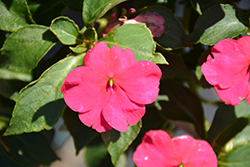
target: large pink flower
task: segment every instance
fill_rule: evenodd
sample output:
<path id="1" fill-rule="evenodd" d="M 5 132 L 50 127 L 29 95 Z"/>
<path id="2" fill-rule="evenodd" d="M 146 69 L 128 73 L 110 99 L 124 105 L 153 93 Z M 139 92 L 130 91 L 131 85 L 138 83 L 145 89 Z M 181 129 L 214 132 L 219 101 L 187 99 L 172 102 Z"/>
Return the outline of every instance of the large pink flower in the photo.
<path id="1" fill-rule="evenodd" d="M 143 142 L 139 145 L 134 153 L 133 158 L 134 161 L 138 167 L 183 167 L 181 166 L 188 167 L 217 167 L 217 159 L 215 154 L 212 148 L 206 141 L 202 140 L 196 140 L 190 136 L 186 135 L 179 136 L 172 139 L 169 136 L 165 131 L 159 130 L 152 130 L 147 132 L 143 138 Z"/>
<path id="2" fill-rule="evenodd" d="M 226 104 L 235 105 L 239 104 L 243 99 L 247 99 L 247 101 L 250 105 L 249 88 L 249 76 L 250 54 L 250 38 L 248 35 L 237 40 L 231 39 L 226 39 L 222 40 L 215 45 L 211 50 L 213 57 L 209 55 L 206 62 L 202 66 L 202 71 L 207 81 L 212 85 L 214 85 L 214 87 L 221 100 L 225 102 Z"/>
<path id="3" fill-rule="evenodd" d="M 95 129 L 100 133 L 113 128 L 119 131 L 126 131 L 129 125 L 135 125 L 145 113 L 145 105 L 153 102 L 157 97 L 159 89 L 159 81 L 161 77 L 161 71 L 157 65 L 149 61 L 140 61 L 136 62 L 133 52 L 129 49 L 124 50 L 116 46 L 109 49 L 105 42 L 99 42 L 87 53 L 84 59 L 84 66 L 78 67 L 70 72 L 67 76 L 61 88 L 61 92 L 64 93 L 64 99 L 67 105 L 74 111 L 79 112 L 79 118 L 84 124 Z"/>

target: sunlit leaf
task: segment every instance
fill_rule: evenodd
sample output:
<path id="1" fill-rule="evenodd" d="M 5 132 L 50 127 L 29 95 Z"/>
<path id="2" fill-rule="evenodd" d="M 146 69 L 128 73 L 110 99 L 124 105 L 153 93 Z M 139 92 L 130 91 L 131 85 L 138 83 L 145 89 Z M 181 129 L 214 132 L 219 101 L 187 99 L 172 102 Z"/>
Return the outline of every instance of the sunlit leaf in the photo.
<path id="1" fill-rule="evenodd" d="M 60 91 L 61 86 L 67 74 L 73 69 L 78 66 L 82 64 L 84 54 L 81 55 L 68 57 L 60 61 L 44 72 L 39 79 L 31 83 L 21 90 L 17 98 L 16 105 L 8 128 L 5 133 L 5 135 L 16 134 L 20 134 L 26 132 L 40 131 L 44 129 L 51 129 L 55 124 L 58 120 L 64 110 L 65 104 L 63 99 L 63 95 Z"/>
<path id="2" fill-rule="evenodd" d="M 47 27 L 38 25 L 31 25 L 29 26 L 25 26 L 19 29 L 15 32 L 10 35 L 6 40 L 1 51 L 0 63 L 0 67 L 9 69 L 9 70 L 17 72 L 30 73 L 31 71 L 43 57 L 51 48 L 57 41 L 56 37 L 53 34 Z"/>
<path id="3" fill-rule="evenodd" d="M 159 53 L 155 53 L 154 54 L 156 45 L 151 35 L 151 33 L 149 29 L 144 26 L 146 25 L 140 24 L 126 24 L 122 26 L 114 29 L 114 30 L 110 32 L 103 38 L 100 40 L 106 42 L 109 47 L 116 45 L 124 49 L 128 48 L 132 50 L 136 58 L 136 61 L 142 60 L 146 60 L 151 61 L 158 64 L 167 64 L 167 62 L 163 55 Z"/>

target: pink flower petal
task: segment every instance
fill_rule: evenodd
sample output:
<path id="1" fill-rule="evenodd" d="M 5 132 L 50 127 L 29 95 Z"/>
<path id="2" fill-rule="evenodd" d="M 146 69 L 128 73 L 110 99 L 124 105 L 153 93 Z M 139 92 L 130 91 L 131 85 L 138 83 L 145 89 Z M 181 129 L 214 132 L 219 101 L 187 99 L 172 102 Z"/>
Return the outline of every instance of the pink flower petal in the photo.
<path id="1" fill-rule="evenodd" d="M 234 105 L 238 105 L 241 101 L 247 97 L 249 93 L 248 89 L 249 85 L 248 87 L 249 74 L 246 74 L 246 72 L 242 72 L 238 74 L 238 75 L 235 79 L 237 82 L 232 86 L 228 88 L 223 89 L 216 85 L 214 87 L 218 95 L 221 99 L 221 100 L 225 102 L 225 104 Z"/>
<path id="2" fill-rule="evenodd" d="M 184 136 L 179 136 L 172 139 L 175 150 L 180 158 L 182 163 L 184 164 L 184 167 L 194 167 L 198 166 L 209 167 L 217 167 L 217 159 L 215 154 L 212 148 L 206 141 L 200 140 L 196 140 L 190 136 L 186 135 L 182 135 Z"/>
<path id="3" fill-rule="evenodd" d="M 61 92 L 64 93 L 64 99 L 67 105 L 74 111 L 81 112 L 85 112 L 90 110 L 94 107 L 99 96 L 106 90 L 106 86 L 108 81 L 108 78 L 88 68 L 89 67 L 81 66 L 83 67 L 78 67 L 71 71 L 67 76 L 61 88 Z"/>
<path id="4" fill-rule="evenodd" d="M 114 80 L 125 92 L 130 99 L 135 102 L 141 104 L 149 104 L 156 100 L 159 90 L 159 81 L 161 77 L 161 71 L 157 65 L 151 62 L 147 61 L 139 61 L 129 68 L 128 70 L 114 78 Z"/>
<path id="5" fill-rule="evenodd" d="M 113 86 L 115 87 L 110 89 L 111 93 L 110 99 L 108 103 L 103 109 L 103 114 L 104 118 L 108 123 L 111 126 L 115 129 L 123 132 L 127 130 L 128 126 L 128 124 L 133 125 L 135 125 L 141 118 L 144 115 L 145 111 L 145 107 L 142 105 L 138 105 L 129 100 L 129 99 L 121 88 L 115 85 Z"/>
<path id="6" fill-rule="evenodd" d="M 219 85 L 221 89 L 226 88 L 227 88 L 231 86 L 236 82 L 237 82 L 237 74 L 243 70 L 247 70 L 249 62 L 246 58 L 241 52 L 241 48 L 236 40 L 230 39 L 226 39 L 217 43 L 211 50 L 214 57 L 214 59 L 213 60 L 211 56 L 208 56 L 207 61 L 202 66 L 202 70 L 207 81 L 212 85 Z"/>
<path id="7" fill-rule="evenodd" d="M 118 47 L 119 46 L 113 46 L 110 50 L 107 46 L 105 42 L 99 42 L 88 52 L 87 53 L 84 59 L 84 65 L 87 66 L 92 69 L 111 78 L 127 69 L 128 68 L 133 64 L 135 63 L 135 59 L 134 55 L 132 51 L 128 49 L 124 50 Z"/>
<path id="8" fill-rule="evenodd" d="M 138 167 L 167 167 L 178 167 L 180 161 L 179 160 L 174 153 L 175 152 L 173 146 L 172 140 L 171 139 L 167 133 L 161 130 L 154 130 L 156 131 L 151 130 L 144 135 L 142 143 L 139 145 L 134 153 L 133 158 L 134 161 Z"/>

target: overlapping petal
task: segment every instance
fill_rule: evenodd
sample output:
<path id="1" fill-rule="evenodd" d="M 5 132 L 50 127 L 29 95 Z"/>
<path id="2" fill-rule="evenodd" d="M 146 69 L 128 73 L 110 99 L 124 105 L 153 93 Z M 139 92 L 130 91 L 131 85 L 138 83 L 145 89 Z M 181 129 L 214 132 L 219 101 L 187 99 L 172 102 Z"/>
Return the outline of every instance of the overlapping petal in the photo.
<path id="1" fill-rule="evenodd" d="M 176 137 L 172 139 L 169 137 L 167 133 L 161 130 L 152 131 L 152 130 L 146 133 L 141 144 L 137 148 L 133 156 L 133 159 L 138 167 L 150 167 L 154 166 L 161 167 L 179 167 L 182 163 L 186 167 L 198 167 L 202 166 L 207 167 L 217 167 L 217 159 L 215 154 L 212 148 L 206 141 L 200 140 L 196 140 L 190 136 L 186 135 Z"/>
<path id="2" fill-rule="evenodd" d="M 61 92 L 64 93 L 64 99 L 67 105 L 73 110 L 79 112 L 85 112 L 91 110 L 95 105 L 98 98 L 106 88 L 107 82 L 108 82 L 108 78 L 103 75 L 102 75 L 87 67 L 83 66 L 81 67 L 76 68 L 69 73 L 65 79 L 64 83 L 61 88 Z"/>
<path id="3" fill-rule="evenodd" d="M 180 162 L 182 162 L 183 163 L 185 167 L 193 167 L 197 166 L 197 167 L 202 165 L 204 167 L 216 167 L 217 165 L 217 159 L 215 154 L 213 150 L 209 144 L 205 141 L 201 140 L 196 140 L 192 137 L 187 135 L 184 135 L 180 136 L 173 138 L 173 144 L 178 156 L 180 157 Z"/>
<path id="4" fill-rule="evenodd" d="M 175 152 L 173 146 L 171 138 L 169 137 L 167 133 L 161 130 L 154 131 L 152 130 L 148 132 L 144 135 L 144 136 L 141 144 L 139 145 L 134 153 L 133 158 L 134 161 L 138 167 L 151 167 L 155 166 L 160 167 L 171 167 L 178 166 L 180 161 L 176 160 L 176 155 L 173 153 Z"/>
<path id="5" fill-rule="evenodd" d="M 110 99 L 106 106 L 103 109 L 103 114 L 105 119 L 108 123 L 110 125 L 116 129 L 116 130 L 124 132 L 128 129 L 128 124 L 133 125 L 135 125 L 141 118 L 144 114 L 145 113 L 145 109 L 144 105 L 140 105 L 135 103 L 131 101 L 130 100 L 122 89 L 118 86 L 114 85 L 114 89 L 110 89 L 111 93 Z"/>
<path id="6" fill-rule="evenodd" d="M 159 90 L 159 81 L 161 77 L 161 71 L 156 64 L 153 63 L 148 61 L 138 61 L 126 71 L 115 78 L 115 82 L 122 88 L 130 99 L 135 102 L 141 104 L 149 104 L 156 100 Z"/>
<path id="7" fill-rule="evenodd" d="M 129 68 L 129 67 L 135 63 L 135 57 L 132 51 L 128 49 L 124 50 L 118 47 L 119 46 L 113 46 L 110 50 L 108 47 L 105 42 L 100 42 L 94 46 L 86 55 L 84 59 L 84 65 L 100 73 L 109 77 L 113 77 L 118 74 Z"/>

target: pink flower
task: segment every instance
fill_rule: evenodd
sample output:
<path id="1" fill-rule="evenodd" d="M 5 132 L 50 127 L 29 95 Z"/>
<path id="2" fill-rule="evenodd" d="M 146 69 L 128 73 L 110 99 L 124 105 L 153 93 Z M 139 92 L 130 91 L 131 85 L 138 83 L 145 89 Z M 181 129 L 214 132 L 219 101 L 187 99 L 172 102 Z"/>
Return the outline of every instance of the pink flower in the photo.
<path id="1" fill-rule="evenodd" d="M 181 166 L 188 167 L 217 167 L 217 159 L 215 154 L 212 148 L 206 141 L 202 140 L 196 140 L 188 135 L 184 135 L 176 137 L 172 139 L 169 136 L 165 131 L 159 130 L 152 130 L 147 132 L 143 138 L 143 142 L 139 145 L 134 153 L 133 158 L 134 161 L 138 167 L 151 167 L 155 166 L 160 167 L 183 167 Z"/>
<path id="2" fill-rule="evenodd" d="M 78 67 L 70 72 L 67 76 L 61 88 L 61 92 L 64 93 L 64 99 L 67 105 L 74 111 L 79 112 L 79 117 L 82 123 L 97 130 L 99 133 L 113 128 L 119 131 L 126 131 L 129 125 L 134 125 L 141 119 L 145 112 L 145 105 L 153 102 L 157 97 L 159 89 L 159 81 L 161 77 L 161 71 L 157 65 L 148 61 L 140 61 L 136 62 L 133 52 L 129 49 L 123 50 L 117 46 L 113 46 L 110 50 L 107 46 L 105 42 L 99 42 L 87 53 L 84 59 L 84 66 Z"/>
<path id="3" fill-rule="evenodd" d="M 124 24 L 131 24 L 142 23 L 146 25 L 151 31 L 153 37 L 160 37 L 165 31 L 165 24 L 164 26 L 165 20 L 159 13 L 155 12 L 145 11 L 147 12 L 142 13 L 138 15 L 134 18 L 129 20 L 123 19 L 118 19 L 115 13 L 111 15 L 111 17 L 107 25 L 104 30 L 103 35 L 104 36 L 106 36 L 107 33 L 111 31 L 115 28 L 120 26 Z"/>
<path id="4" fill-rule="evenodd" d="M 250 104 L 249 90 L 249 76 L 250 54 L 250 38 L 248 35 L 237 40 L 231 39 L 226 39 L 222 40 L 215 45 L 211 50 L 213 56 L 208 56 L 206 62 L 202 66 L 202 71 L 207 81 L 212 85 L 213 85 L 218 95 L 226 104 L 235 105 L 239 104 L 243 99 L 247 99 L 248 104 Z"/>

